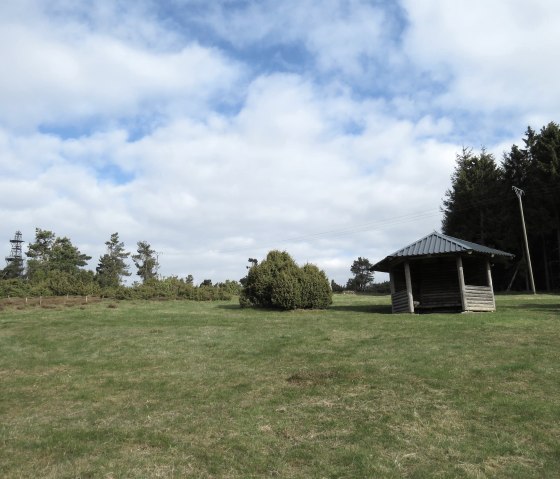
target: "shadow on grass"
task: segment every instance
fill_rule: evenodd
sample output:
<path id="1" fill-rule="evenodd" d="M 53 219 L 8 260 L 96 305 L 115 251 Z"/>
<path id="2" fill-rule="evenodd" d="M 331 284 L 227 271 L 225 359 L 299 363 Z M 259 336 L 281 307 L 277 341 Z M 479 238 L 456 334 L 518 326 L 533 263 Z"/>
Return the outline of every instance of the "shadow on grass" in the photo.
<path id="1" fill-rule="evenodd" d="M 259 306 L 251 306 L 243 308 L 238 304 L 222 304 L 222 305 L 215 306 L 219 309 L 228 310 L 232 311 L 233 310 L 261 311 L 262 312 L 281 312 L 284 310 L 279 309 L 263 307 Z"/>
<path id="2" fill-rule="evenodd" d="M 535 311 L 545 312 L 558 313 L 560 312 L 560 303 L 556 304 L 537 304 L 528 303 L 524 304 L 520 304 L 515 307 L 510 309 L 525 309 Z"/>
<path id="3" fill-rule="evenodd" d="M 328 310 L 341 311 L 345 311 L 363 313 L 390 314 L 392 314 L 392 309 L 391 305 L 371 305 L 333 305 L 329 306 Z"/>
<path id="4" fill-rule="evenodd" d="M 240 310 L 241 308 L 242 307 L 238 304 L 222 304 L 217 306 L 218 309 L 231 310 Z"/>
<path id="5" fill-rule="evenodd" d="M 327 311 L 343 311 L 361 313 L 391 314 L 392 310 L 391 305 L 332 305 L 327 308 Z M 231 304 L 219 305 L 216 308 L 226 310 L 241 310 L 241 305 Z M 246 309 L 253 310 L 257 310 L 267 312 L 277 312 L 281 310 L 270 308 L 254 307 Z"/>

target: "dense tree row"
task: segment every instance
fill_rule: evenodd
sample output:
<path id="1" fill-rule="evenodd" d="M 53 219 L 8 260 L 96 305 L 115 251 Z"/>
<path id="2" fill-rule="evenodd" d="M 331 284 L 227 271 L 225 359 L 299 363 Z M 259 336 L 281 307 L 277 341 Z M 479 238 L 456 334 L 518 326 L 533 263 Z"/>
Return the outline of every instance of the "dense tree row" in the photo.
<path id="1" fill-rule="evenodd" d="M 518 199 L 512 190 L 513 186 L 524 190 L 523 204 L 533 267 L 537 289 L 544 290 L 560 289 L 560 129 L 556 123 L 550 123 L 538 132 L 528 128 L 523 139 L 523 147 L 514 145 L 503 156 L 502 161 L 498 164 L 493 156 L 484 149 L 478 154 L 469 149 L 464 149 L 458 156 L 451 187 L 446 193 L 442 208 L 444 215 L 442 229 L 445 234 L 504 250 L 516 254 L 516 261 L 499 277 L 498 286 L 504 288 L 512 284 L 514 289 L 525 289 L 527 285 L 527 264 L 524 252 L 521 219 Z"/>

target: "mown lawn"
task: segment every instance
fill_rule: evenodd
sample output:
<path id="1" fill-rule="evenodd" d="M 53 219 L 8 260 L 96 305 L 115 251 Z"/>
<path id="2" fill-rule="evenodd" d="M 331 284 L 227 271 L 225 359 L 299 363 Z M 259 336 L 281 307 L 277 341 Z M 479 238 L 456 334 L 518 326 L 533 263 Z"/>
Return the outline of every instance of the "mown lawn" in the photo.
<path id="1" fill-rule="evenodd" d="M 296 478 L 437 477 L 503 478 L 560 477 L 560 296 L 499 296 L 497 313 L 465 314 L 391 315 L 387 297 L 338 296 L 329 311 L 274 312 L 240 309 L 236 303 L 126 302 L 50 307 L 4 308 L 0 313 L 0 477 L 91 478 L 152 477 L 239 478 L 266 477 Z"/>

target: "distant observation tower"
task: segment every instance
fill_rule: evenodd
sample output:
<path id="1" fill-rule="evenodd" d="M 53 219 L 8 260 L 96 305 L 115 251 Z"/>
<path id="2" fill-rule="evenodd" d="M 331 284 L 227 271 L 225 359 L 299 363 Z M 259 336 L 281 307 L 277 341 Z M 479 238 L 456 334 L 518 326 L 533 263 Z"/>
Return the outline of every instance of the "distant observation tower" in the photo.
<path id="1" fill-rule="evenodd" d="M 4 271 L 4 277 L 11 278 L 20 278 L 23 274 L 22 242 L 23 243 L 21 231 L 17 230 L 14 236 L 14 239 L 10 240 L 11 246 L 11 251 L 10 255 L 5 258 L 7 265 Z"/>

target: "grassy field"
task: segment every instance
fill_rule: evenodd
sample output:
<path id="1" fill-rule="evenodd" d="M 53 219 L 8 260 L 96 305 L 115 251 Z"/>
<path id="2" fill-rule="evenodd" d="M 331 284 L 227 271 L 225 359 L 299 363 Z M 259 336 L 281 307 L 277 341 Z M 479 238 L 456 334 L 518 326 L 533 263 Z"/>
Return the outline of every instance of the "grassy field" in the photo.
<path id="1" fill-rule="evenodd" d="M 497 313 L 475 314 L 390 315 L 387 297 L 338 296 L 329 311 L 272 312 L 240 309 L 236 303 L 159 302 L 106 302 L 26 307 L 4 306 L 0 313 L 0 477 L 89 478 L 155 477 L 238 478 L 265 477 L 298 478 L 435 477 L 502 478 L 560 477 L 560 296 L 499 296 Z"/>

